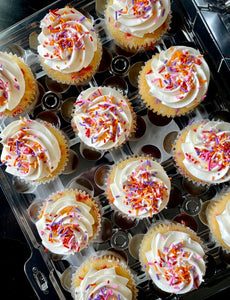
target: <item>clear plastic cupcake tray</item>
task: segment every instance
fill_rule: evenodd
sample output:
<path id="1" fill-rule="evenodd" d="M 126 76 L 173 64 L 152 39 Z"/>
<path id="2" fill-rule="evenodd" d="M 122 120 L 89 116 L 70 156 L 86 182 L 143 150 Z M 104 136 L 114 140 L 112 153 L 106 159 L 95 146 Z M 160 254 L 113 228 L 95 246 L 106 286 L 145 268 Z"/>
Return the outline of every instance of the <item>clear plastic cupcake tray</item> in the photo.
<path id="1" fill-rule="evenodd" d="M 224 289 L 230 287 L 230 255 L 215 245 L 210 236 L 205 217 L 205 208 L 209 200 L 229 184 L 207 187 L 194 185 L 182 178 L 176 168 L 172 158 L 173 143 L 179 130 L 195 120 L 219 118 L 223 120 L 230 120 L 228 104 L 228 91 L 224 89 L 218 67 L 222 59 L 220 53 L 214 58 L 207 44 L 203 43 L 195 29 L 198 26 L 191 15 L 191 10 L 187 16 L 183 1 L 172 1 L 172 17 L 171 28 L 151 51 L 132 54 L 128 53 L 117 47 L 106 31 L 103 15 L 104 1 L 74 1 L 67 4 L 80 9 L 87 17 L 91 18 L 103 44 L 103 58 L 98 72 L 88 84 L 83 86 L 70 86 L 58 84 L 46 76 L 40 65 L 36 50 L 39 27 L 39 22 L 50 9 L 60 8 L 66 6 L 66 1 L 58 1 L 12 27 L 0 33 L 0 50 L 14 53 L 23 58 L 31 68 L 36 76 L 39 87 L 39 98 L 35 108 L 29 117 L 50 121 L 63 130 L 68 137 L 71 148 L 70 159 L 63 175 L 48 184 L 36 186 L 26 184 L 4 172 L 4 167 L 0 168 L 0 179 L 3 190 L 31 249 L 31 256 L 25 264 L 25 272 L 37 295 L 41 299 L 71 299 L 70 288 L 71 275 L 85 257 L 98 251 L 108 249 L 116 251 L 123 256 L 135 274 L 140 300 L 143 295 L 147 299 L 206 299 Z M 142 104 L 138 91 L 137 80 L 139 72 L 143 64 L 155 54 L 173 45 L 188 45 L 198 49 L 203 53 L 211 69 L 211 81 L 206 99 L 193 111 L 185 116 L 172 119 L 155 115 Z M 171 295 L 157 290 L 143 272 L 138 259 L 138 248 L 142 237 L 152 223 L 165 219 L 176 220 L 184 223 L 197 232 L 204 242 L 207 249 L 207 271 L 203 282 L 199 289 L 182 296 Z M 103 208 L 102 230 L 96 242 L 88 248 L 77 254 L 68 256 L 55 255 L 44 249 L 35 227 L 35 223 L 40 202 L 56 191 L 61 190 L 66 187 L 81 188 L 98 198 Z M 105 180 L 110 166 L 129 155 L 142 154 L 152 155 L 165 169 L 171 178 L 172 188 L 168 207 L 151 219 L 138 221 L 126 220 L 112 210 L 106 197 Z M 137 130 L 136 135 L 119 149 L 103 153 L 96 152 L 84 146 L 74 134 L 70 122 L 73 104 L 80 91 L 90 86 L 100 86 L 109 85 L 118 89 L 129 98 L 137 115 Z M 1 130 L 12 120 L 0 119 Z M 200 16 L 199 8 L 191 1 L 192 9 Z M 201 23 L 203 27 L 207 30 L 205 23 Z M 210 42 L 214 42 L 210 33 Z"/>

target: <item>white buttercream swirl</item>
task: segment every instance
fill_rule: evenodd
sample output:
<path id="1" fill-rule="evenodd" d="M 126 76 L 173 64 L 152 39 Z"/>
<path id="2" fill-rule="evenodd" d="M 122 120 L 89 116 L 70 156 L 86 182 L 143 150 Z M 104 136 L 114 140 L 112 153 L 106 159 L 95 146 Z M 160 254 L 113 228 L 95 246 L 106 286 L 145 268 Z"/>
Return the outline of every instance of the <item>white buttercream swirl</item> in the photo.
<path id="1" fill-rule="evenodd" d="M 10 123 L 3 131 L 0 136 L 2 140 L 3 148 L 1 156 L 1 160 L 3 164 L 6 164 L 6 172 L 24 179 L 30 181 L 38 180 L 49 176 L 57 167 L 61 156 L 61 152 L 59 144 L 56 138 L 50 130 L 46 127 L 45 123 L 41 123 L 37 121 L 26 119 L 28 120 L 18 120 Z"/>
<path id="2" fill-rule="evenodd" d="M 72 122 L 73 126 L 77 132 L 79 137 L 85 144 L 98 150 L 107 150 L 122 144 L 128 137 L 132 128 L 133 116 L 129 105 L 123 95 L 114 89 L 107 87 L 92 87 L 82 92 L 78 97 L 75 103 L 74 113 Z"/>
<path id="3" fill-rule="evenodd" d="M 229 171 L 230 163 L 230 124 L 226 122 L 208 121 L 200 124 L 196 130 L 189 130 L 186 137 L 185 142 L 181 144 L 181 148 L 185 156 L 183 163 L 186 169 L 194 176 L 204 182 L 213 183 L 218 183 L 225 182 L 230 180 L 230 169 Z"/>
<path id="4" fill-rule="evenodd" d="M 114 199 L 113 204 L 116 207 L 123 213 L 131 217 L 142 217 L 142 218 L 151 216 L 157 213 L 164 208 L 168 201 L 170 192 L 171 183 L 166 173 L 161 165 L 150 159 L 141 158 L 129 161 L 126 165 L 121 167 L 117 166 L 115 170 L 114 179 L 109 186 Z"/>
<path id="5" fill-rule="evenodd" d="M 82 14 L 74 8 L 65 7 L 54 11 L 50 11 L 43 19 L 40 26 L 42 30 L 38 37 L 39 44 L 38 48 L 38 52 L 41 57 L 44 58 L 44 63 L 53 69 L 65 73 L 77 72 L 89 66 L 94 56 L 94 54 L 97 49 L 97 36 L 90 21 Z"/>
<path id="6" fill-rule="evenodd" d="M 198 287 L 202 282 L 205 271 L 204 251 L 199 243 L 191 239 L 189 234 L 179 231 L 170 231 L 163 234 L 157 233 L 154 235 L 151 243 L 151 250 L 145 253 L 148 263 L 150 276 L 156 286 L 157 286 L 162 290 L 169 293 L 182 294 L 186 293 Z"/>
<path id="7" fill-rule="evenodd" d="M 101 299 L 109 299 L 132 300 L 132 292 L 127 286 L 128 278 L 116 274 L 115 267 L 105 268 L 100 270 L 96 270 L 92 267 L 81 282 L 80 286 L 76 287 L 74 291 L 73 296 L 75 300 Z"/>
<path id="8" fill-rule="evenodd" d="M 20 102 L 25 92 L 25 83 L 24 76 L 20 68 L 17 63 L 6 54 L 1 52 L 0 53 L 0 112 L 4 112 L 6 109 L 10 111 L 12 111 Z"/>
<path id="9" fill-rule="evenodd" d="M 149 93 L 160 101 L 165 105 L 172 108 L 179 109 L 183 107 L 191 107 L 197 100 L 198 102 L 206 96 L 205 94 L 208 88 L 210 76 L 210 70 L 204 58 L 200 55 L 199 51 L 193 48 L 184 46 L 175 46 L 163 51 L 162 51 L 152 59 L 150 72 L 146 76 L 146 80 L 150 88 Z"/>
<path id="10" fill-rule="evenodd" d="M 109 10 L 110 14 L 115 20 L 117 28 L 122 31 L 133 35 L 137 37 L 143 37 L 145 34 L 152 33 L 162 25 L 165 21 L 170 11 L 170 1 L 168 0 L 155 1 L 147 0 L 143 2 L 136 0 L 124 0 L 122 1 L 118 0 L 114 0 L 112 5 L 109 6 Z"/>
<path id="11" fill-rule="evenodd" d="M 224 211 L 219 215 L 216 216 L 217 223 L 218 223 L 221 236 L 222 239 L 226 245 L 230 248 L 230 202 L 228 202 L 226 206 Z"/>
<path id="12" fill-rule="evenodd" d="M 95 222 L 93 217 L 90 212 L 91 208 L 84 203 L 84 197 L 87 198 L 90 196 L 81 194 L 78 192 L 74 191 L 71 193 L 59 193 L 60 195 L 57 200 L 53 200 L 52 197 L 44 203 L 40 217 L 40 219 L 36 222 L 36 226 L 41 237 L 44 246 L 54 253 L 63 255 L 78 252 L 87 246 L 90 238 L 93 236 L 93 228 L 92 226 Z"/>

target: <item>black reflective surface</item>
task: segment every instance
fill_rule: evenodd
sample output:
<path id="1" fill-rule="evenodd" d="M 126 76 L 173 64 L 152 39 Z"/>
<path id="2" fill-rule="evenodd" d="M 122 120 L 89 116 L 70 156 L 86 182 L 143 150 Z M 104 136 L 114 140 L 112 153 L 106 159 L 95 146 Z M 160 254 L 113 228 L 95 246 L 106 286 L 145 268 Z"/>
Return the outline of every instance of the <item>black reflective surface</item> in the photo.
<path id="1" fill-rule="evenodd" d="M 48 0 L 41 0 L 37 1 L 25 0 L 0 0 L 0 31 L 1 31 L 11 26 L 17 22 L 32 14 L 51 3 L 55 2 L 56 1 Z"/>

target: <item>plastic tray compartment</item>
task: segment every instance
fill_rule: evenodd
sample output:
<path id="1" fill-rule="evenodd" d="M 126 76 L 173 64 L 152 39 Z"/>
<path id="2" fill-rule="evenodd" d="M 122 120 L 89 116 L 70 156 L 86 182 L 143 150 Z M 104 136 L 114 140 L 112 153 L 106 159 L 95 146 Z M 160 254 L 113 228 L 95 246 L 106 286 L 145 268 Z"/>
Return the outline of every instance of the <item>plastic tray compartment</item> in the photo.
<path id="1" fill-rule="evenodd" d="M 142 53 L 128 54 L 114 44 L 112 40 L 105 30 L 104 21 L 102 13 L 104 1 L 91 1 L 74 1 L 67 4 L 76 8 L 80 8 L 83 13 L 90 16 L 103 44 L 103 59 L 99 70 L 90 83 L 84 86 L 68 86 L 58 84 L 50 80 L 40 66 L 36 48 L 36 39 L 40 31 L 39 22 L 49 10 L 67 5 L 66 1 L 58 1 L 12 27 L 0 33 L 0 50 L 15 53 L 24 58 L 35 74 L 39 85 L 40 94 L 38 102 L 34 110 L 28 117 L 50 120 L 58 126 L 68 135 L 71 147 L 71 158 L 65 173 L 49 184 L 43 185 L 36 188 L 32 185 L 26 185 L 18 179 L 4 172 L 4 167 L 0 168 L 0 182 L 5 194 L 31 249 L 31 256 L 25 264 L 25 271 L 36 293 L 40 299 L 72 299 L 69 292 L 71 271 L 80 264 L 84 256 L 99 250 L 112 249 L 122 254 L 136 275 L 139 292 L 139 299 L 143 296 L 147 299 L 189 299 L 195 297 L 199 299 L 205 299 L 230 286 L 230 256 L 212 243 L 209 236 L 209 230 L 201 216 L 206 203 L 227 184 L 208 188 L 192 186 L 178 174 L 171 156 L 172 144 L 178 131 L 194 120 L 217 117 L 223 119 L 229 118 L 229 113 L 225 101 L 225 96 L 220 88 L 220 80 L 208 52 L 204 54 L 211 68 L 211 79 L 209 91 L 206 99 L 193 111 L 185 116 L 173 119 L 153 117 L 151 112 L 143 106 L 138 95 L 137 78 L 138 71 L 143 64 L 155 54 L 173 45 L 183 44 L 192 46 L 203 51 L 203 46 L 188 18 L 184 19 L 184 11 L 180 1 L 172 1 L 172 19 L 171 28 L 152 50 Z M 207 254 L 208 260 L 206 277 L 200 288 L 184 296 L 177 296 L 156 291 L 141 269 L 137 254 L 137 246 L 142 234 L 146 232 L 154 221 L 168 219 L 182 221 L 195 230 L 205 243 L 208 250 Z M 45 198 L 52 193 L 68 186 L 78 186 L 97 197 L 103 208 L 103 220 L 101 240 L 96 242 L 90 247 L 78 254 L 66 257 L 55 255 L 44 249 L 35 227 L 34 221 L 38 207 L 37 201 Z M 144 220 L 137 222 L 126 222 L 118 217 L 111 208 L 105 195 L 103 181 L 95 181 L 95 174 L 100 173 L 100 180 L 108 166 L 127 156 L 143 152 L 148 153 L 155 157 L 163 166 L 172 180 L 172 190 L 168 207 L 151 219 Z M 102 155 L 82 148 L 78 138 L 74 134 L 70 125 L 71 108 L 74 101 L 81 91 L 89 86 L 99 86 L 103 84 L 114 86 L 128 96 L 138 117 L 138 129 L 136 138 L 128 142 L 118 150 L 107 152 Z M 8 124 L 9 120 L 3 118 L 0 123 L 1 130 Z"/>

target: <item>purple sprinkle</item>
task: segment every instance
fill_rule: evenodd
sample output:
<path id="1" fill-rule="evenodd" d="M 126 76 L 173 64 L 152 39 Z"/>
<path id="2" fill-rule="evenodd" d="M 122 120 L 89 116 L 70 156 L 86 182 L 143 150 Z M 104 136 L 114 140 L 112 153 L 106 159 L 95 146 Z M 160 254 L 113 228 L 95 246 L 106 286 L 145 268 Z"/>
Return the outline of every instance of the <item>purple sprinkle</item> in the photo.
<path id="1" fill-rule="evenodd" d="M 115 11 L 115 20 L 117 20 L 117 11 Z"/>
<path id="2" fill-rule="evenodd" d="M 68 231 L 68 227 L 60 236 L 63 237 Z"/>
<path id="3" fill-rule="evenodd" d="M 83 17 L 78 20 L 81 22 L 86 18 L 84 15 Z"/>
<path id="4" fill-rule="evenodd" d="M 83 44 L 81 44 L 78 48 L 79 51 L 83 46 Z"/>

